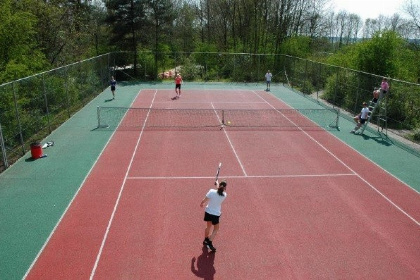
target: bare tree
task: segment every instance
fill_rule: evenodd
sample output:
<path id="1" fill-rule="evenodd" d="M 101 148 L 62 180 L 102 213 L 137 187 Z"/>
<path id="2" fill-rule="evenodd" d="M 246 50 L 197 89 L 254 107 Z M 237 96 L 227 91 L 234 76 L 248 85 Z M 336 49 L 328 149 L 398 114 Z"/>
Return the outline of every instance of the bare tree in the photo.
<path id="1" fill-rule="evenodd" d="M 414 25 L 418 30 L 419 33 L 420 31 L 420 6 L 419 2 L 415 2 L 414 0 L 407 0 L 407 2 L 405 3 L 403 8 L 406 13 L 410 16 L 412 20 Z"/>
<path id="2" fill-rule="evenodd" d="M 348 15 L 346 11 L 341 11 L 335 16 L 336 27 L 338 31 L 337 35 L 338 39 L 338 45 L 339 49 L 341 47 L 343 43 L 343 39 L 346 25 L 347 21 Z"/>
<path id="3" fill-rule="evenodd" d="M 347 18 L 347 23 L 345 27 L 346 37 L 346 43 L 348 44 L 354 42 L 358 36 L 358 34 L 361 28 L 361 17 L 356 14 L 349 14 Z"/>
<path id="4" fill-rule="evenodd" d="M 313 38 L 317 37 L 322 36 L 323 30 L 323 21 L 325 6 L 328 0 L 306 0 L 306 6 L 304 10 L 303 28 L 300 35 L 310 36 L 309 37 Z"/>
<path id="5" fill-rule="evenodd" d="M 419 2 L 415 2 L 415 0 L 406 0 L 408 1 L 404 3 L 403 9 L 408 16 L 409 16 L 411 20 L 410 19 L 409 25 L 411 25 L 413 30 L 413 34 L 411 36 L 415 39 L 420 39 L 420 4 Z"/>

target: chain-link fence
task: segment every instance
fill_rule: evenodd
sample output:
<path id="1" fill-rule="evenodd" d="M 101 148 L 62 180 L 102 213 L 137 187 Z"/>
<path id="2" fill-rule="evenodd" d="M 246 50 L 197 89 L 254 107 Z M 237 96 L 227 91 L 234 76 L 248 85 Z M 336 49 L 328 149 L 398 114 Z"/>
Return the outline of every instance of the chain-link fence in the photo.
<path id="1" fill-rule="evenodd" d="M 372 100 L 374 88 L 379 88 L 383 77 L 373 74 L 285 55 L 237 53 L 217 53 L 203 52 L 185 53 L 181 52 L 175 53 L 159 53 L 155 55 L 151 52 L 143 52 L 138 55 L 140 78 L 152 79 L 171 79 L 176 72 L 182 72 L 183 80 L 198 81 L 204 81 L 243 82 L 248 83 L 264 81 L 264 75 L 268 69 L 273 73 L 273 82 L 287 84 L 302 93 L 308 95 L 316 94 L 316 98 L 321 98 L 326 101 L 332 106 L 338 107 L 352 115 L 359 113 L 362 107 L 362 102 Z M 390 87 L 389 91 L 382 102 L 380 110 L 375 110 L 372 122 L 376 123 L 378 119 L 382 119 L 381 130 L 385 127 L 403 133 L 413 141 L 420 142 L 420 84 L 407 82 L 387 77 Z"/>
<path id="2" fill-rule="evenodd" d="M 292 85 L 296 87 L 302 92 L 306 94 L 318 93 L 318 96 L 329 102 L 331 104 L 354 114 L 360 112 L 362 102 L 372 100 L 374 90 L 380 87 L 383 77 L 381 76 L 354 70 L 316 62 L 294 58 L 289 58 L 294 60 L 293 65 L 288 71 Z M 390 86 L 388 93 L 384 97 L 381 110 L 376 111 L 386 118 L 386 127 L 398 130 L 410 130 L 414 135 L 420 127 L 420 84 L 412 83 L 386 77 Z"/>
<path id="3" fill-rule="evenodd" d="M 49 134 L 66 120 L 74 113 L 84 106 L 107 86 L 114 68 L 109 65 L 114 65 L 114 54 L 107 54 L 82 61 L 66 66 L 4 84 L 0 86 L 0 147 L 1 158 L 0 171 L 6 168 L 29 150 L 31 143 L 37 142 Z"/>
<path id="4" fill-rule="evenodd" d="M 349 117 L 359 113 L 362 107 L 362 102 L 372 100 L 374 90 L 380 86 L 383 77 L 373 74 L 286 55 L 238 53 L 200 52 L 189 53 L 185 52 L 167 53 L 140 52 L 137 56 L 137 73 L 132 75 L 138 79 L 155 80 L 173 79 L 176 72 L 182 72 L 183 79 L 187 81 L 213 81 L 246 83 L 263 82 L 265 73 L 270 70 L 273 75 L 273 82 L 288 85 L 302 94 L 313 97 L 318 101 L 322 99 L 329 106 L 341 108 L 344 117 Z M 381 103 L 380 108 L 374 110 L 370 124 L 378 126 L 378 131 L 387 133 L 389 129 L 410 141 L 420 143 L 420 84 L 403 81 L 387 77 L 391 88 Z M 132 61 L 134 55 L 125 52 L 123 57 L 119 55 L 119 62 Z M 128 77 L 126 69 L 119 77 Z"/>
<path id="5" fill-rule="evenodd" d="M 183 79 L 187 81 L 213 81 L 247 83 L 263 82 L 265 73 L 270 70 L 273 75 L 273 83 L 282 83 L 291 87 L 303 94 L 321 98 L 331 106 L 339 108 L 351 115 L 359 113 L 363 102 L 371 100 L 374 88 L 379 87 L 383 77 L 372 74 L 285 55 L 237 53 L 199 52 L 156 53 L 145 51 L 135 55 L 129 52 L 122 52 L 103 55 L 9 83 L 0 85 L 0 148 L 2 163 L 0 170 L 5 168 L 27 152 L 31 143 L 43 138 L 108 86 L 110 76 L 115 75 L 118 81 L 127 80 L 155 80 L 172 79 L 177 72 L 182 72 Z M 378 120 L 378 125 L 400 132 L 413 141 L 420 142 L 420 84 L 405 82 L 388 77 L 390 88 L 377 114 L 372 120 Z"/>

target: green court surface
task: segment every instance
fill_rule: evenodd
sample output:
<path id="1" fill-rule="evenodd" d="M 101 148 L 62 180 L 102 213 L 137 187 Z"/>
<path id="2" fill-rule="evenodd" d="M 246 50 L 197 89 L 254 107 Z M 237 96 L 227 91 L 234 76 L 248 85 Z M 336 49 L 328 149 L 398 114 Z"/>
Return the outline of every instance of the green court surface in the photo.
<path id="1" fill-rule="evenodd" d="M 29 153 L 0 175 L 0 279 L 22 279 L 47 240 L 76 194 L 112 135 L 111 130 L 97 130 L 96 110 L 97 106 L 118 106 L 129 107 L 140 91 L 146 89 L 164 89 L 173 90 L 173 83 L 149 83 L 127 84 L 120 83 L 117 89 L 115 100 L 111 100 L 111 91 L 107 89 L 41 142 L 54 141 L 54 146 L 43 149 L 47 157 L 32 161 Z M 412 195 L 417 195 L 420 190 L 420 154 L 404 148 L 393 139 L 381 136 L 373 130 L 366 130 L 363 136 L 348 133 L 355 126 L 350 118 L 340 118 L 340 130 L 328 129 L 329 132 L 406 184 L 415 190 Z M 270 92 L 294 108 L 301 109 L 323 108 L 317 103 L 288 88 L 273 84 Z M 188 89 L 247 90 L 265 91 L 265 83 L 238 84 L 234 83 L 188 83 L 183 84 L 183 95 L 188 94 Z"/>

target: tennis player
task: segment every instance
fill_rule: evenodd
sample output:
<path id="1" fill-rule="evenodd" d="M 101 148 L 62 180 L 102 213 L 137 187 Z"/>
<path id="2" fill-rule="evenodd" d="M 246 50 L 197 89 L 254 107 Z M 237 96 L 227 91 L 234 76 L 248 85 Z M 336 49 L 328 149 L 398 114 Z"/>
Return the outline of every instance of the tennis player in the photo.
<path id="1" fill-rule="evenodd" d="M 270 86 L 272 77 L 272 73 L 270 73 L 270 70 L 267 70 L 267 73 L 265 75 L 267 87 L 266 91 L 270 91 Z"/>
<path id="2" fill-rule="evenodd" d="M 117 83 L 113 75 L 111 78 L 110 84 L 111 90 L 113 97 L 113 99 L 115 99 L 115 95 L 116 85 Z"/>
<path id="3" fill-rule="evenodd" d="M 182 78 L 182 76 L 178 73 L 176 77 L 175 78 L 175 85 L 176 99 L 178 99 L 180 97 L 181 93 L 181 85 L 183 81 Z"/>
<path id="4" fill-rule="evenodd" d="M 219 229 L 219 221 L 221 214 L 221 206 L 223 202 L 227 196 L 226 190 L 227 182 L 222 180 L 220 183 L 216 180 L 217 189 L 210 189 L 203 200 L 202 200 L 199 207 L 204 207 L 206 204 L 204 219 L 205 223 L 206 221 L 205 238 L 202 244 L 211 250 L 215 252 L 216 250 L 212 243 Z"/>
<path id="5" fill-rule="evenodd" d="M 369 113 L 370 112 L 368 108 L 367 107 L 367 103 L 365 102 L 363 102 L 363 107 L 361 111 L 361 113 L 354 117 L 354 121 L 356 122 L 356 127 L 350 132 L 353 133 L 354 133 L 367 121 Z"/>

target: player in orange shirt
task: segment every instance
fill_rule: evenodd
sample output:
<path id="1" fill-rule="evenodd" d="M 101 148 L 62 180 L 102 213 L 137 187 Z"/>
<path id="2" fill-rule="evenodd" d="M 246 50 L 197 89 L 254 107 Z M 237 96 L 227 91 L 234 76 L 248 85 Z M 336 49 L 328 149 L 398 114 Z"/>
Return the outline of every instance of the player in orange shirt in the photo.
<path id="1" fill-rule="evenodd" d="M 183 83 L 182 76 L 180 74 L 179 72 L 175 78 L 175 87 L 176 97 L 174 98 L 178 99 L 180 97 L 181 93 L 181 87 L 182 81 Z"/>

